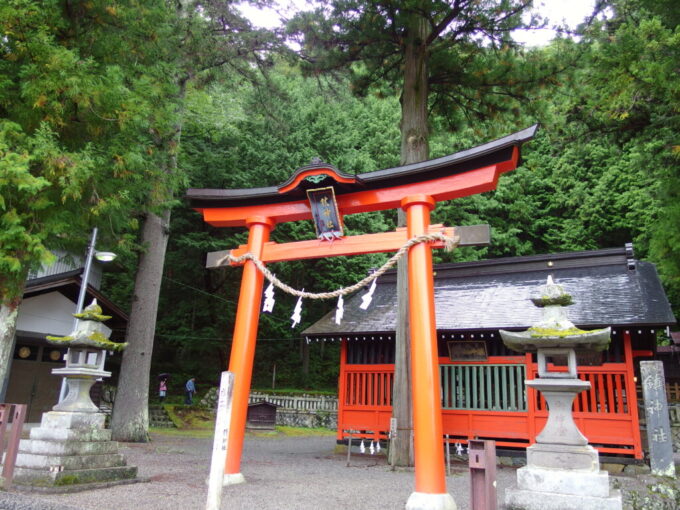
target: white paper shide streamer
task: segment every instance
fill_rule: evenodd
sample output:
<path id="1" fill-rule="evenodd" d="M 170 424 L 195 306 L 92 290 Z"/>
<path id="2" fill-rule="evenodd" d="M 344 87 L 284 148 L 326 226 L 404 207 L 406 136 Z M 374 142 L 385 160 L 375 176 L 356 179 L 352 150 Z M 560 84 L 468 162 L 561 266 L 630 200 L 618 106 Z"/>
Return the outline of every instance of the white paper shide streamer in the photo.
<path id="1" fill-rule="evenodd" d="M 338 298 L 337 306 L 335 314 L 335 323 L 339 325 L 340 325 L 344 314 L 344 300 L 341 294 Z"/>
<path id="2" fill-rule="evenodd" d="M 360 305 L 360 309 L 367 310 L 372 300 L 373 294 L 376 288 L 376 280 L 373 280 L 370 287 L 368 291 L 365 295 L 362 296 L 362 304 Z"/>
<path id="3" fill-rule="evenodd" d="M 272 313 L 275 302 L 274 295 L 274 286 L 271 282 L 265 291 L 264 296 L 265 294 L 265 299 L 262 311 Z"/>
<path id="4" fill-rule="evenodd" d="M 302 303 L 302 297 L 299 297 L 295 306 L 293 314 L 291 317 L 292 323 L 291 328 L 297 327 L 295 326 L 300 323 L 301 319 Z"/>

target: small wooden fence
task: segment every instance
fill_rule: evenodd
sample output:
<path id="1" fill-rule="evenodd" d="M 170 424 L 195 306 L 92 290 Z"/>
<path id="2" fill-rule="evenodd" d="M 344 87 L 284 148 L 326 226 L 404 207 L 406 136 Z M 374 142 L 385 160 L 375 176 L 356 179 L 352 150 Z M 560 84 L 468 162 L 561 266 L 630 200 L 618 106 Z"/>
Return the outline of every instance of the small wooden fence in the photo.
<path id="1" fill-rule="evenodd" d="M 675 382 L 673 383 L 667 383 L 666 386 L 667 398 L 669 402 L 680 402 L 680 383 Z"/>
<path id="2" fill-rule="evenodd" d="M 16 404 L 2 403 L 0 406 L 0 458 L 4 457 L 4 461 L 2 473 L 4 480 L 4 490 L 11 487 L 21 434 L 26 415 L 27 407 L 25 404 Z M 9 435 L 7 435 L 7 426 L 10 421 L 12 425 Z"/>
<path id="3" fill-rule="evenodd" d="M 337 411 L 338 407 L 338 402 L 336 397 L 332 396 L 315 396 L 307 395 L 295 396 L 275 395 L 257 392 L 251 392 L 249 398 L 249 404 L 265 401 L 276 405 L 285 409 L 292 409 L 306 411 Z"/>

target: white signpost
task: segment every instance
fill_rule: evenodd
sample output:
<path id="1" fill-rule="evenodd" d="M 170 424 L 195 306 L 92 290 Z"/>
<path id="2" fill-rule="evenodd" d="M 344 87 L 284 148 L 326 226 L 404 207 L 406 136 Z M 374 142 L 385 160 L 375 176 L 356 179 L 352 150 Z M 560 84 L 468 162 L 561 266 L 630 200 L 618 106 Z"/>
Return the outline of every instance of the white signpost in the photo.
<path id="1" fill-rule="evenodd" d="M 221 380 L 217 403 L 217 411 L 212 456 L 208 485 L 208 493 L 206 505 L 206 510 L 219 510 L 221 505 L 224 470 L 228 447 L 228 437 L 232 406 L 234 373 L 226 371 L 221 373 Z"/>

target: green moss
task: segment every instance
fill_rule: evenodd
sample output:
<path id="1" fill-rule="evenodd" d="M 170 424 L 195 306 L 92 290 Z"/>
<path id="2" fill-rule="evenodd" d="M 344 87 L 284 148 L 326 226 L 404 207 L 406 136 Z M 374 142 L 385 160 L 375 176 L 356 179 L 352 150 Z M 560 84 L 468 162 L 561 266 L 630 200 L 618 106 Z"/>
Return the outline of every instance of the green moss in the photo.
<path id="1" fill-rule="evenodd" d="M 591 332 L 575 328 L 576 327 L 563 330 L 550 328 L 544 328 L 532 327 L 528 329 L 532 338 L 541 337 L 564 337 L 578 335 L 582 335 Z"/>
<path id="2" fill-rule="evenodd" d="M 110 341 L 103 333 L 96 331 L 89 336 L 90 341 L 91 340 L 104 349 L 118 352 L 123 350 L 127 347 L 127 343 L 121 343 Z"/>
<path id="3" fill-rule="evenodd" d="M 111 318 L 112 316 L 103 315 L 103 311 L 101 307 L 97 304 L 92 304 L 87 307 L 80 313 L 73 314 L 73 316 L 79 319 L 86 320 L 91 320 L 101 322 L 105 321 Z"/>
<path id="4" fill-rule="evenodd" d="M 46 335 L 46 339 L 52 343 L 55 343 L 64 342 L 64 343 L 73 341 L 75 337 L 69 336 L 57 337 L 48 335 L 47 337 Z"/>
<path id="5" fill-rule="evenodd" d="M 533 298 L 532 301 L 536 307 L 541 307 L 558 305 L 561 306 L 568 306 L 574 303 L 571 295 L 565 293 L 560 295 L 556 297 L 542 296 L 539 298 Z"/>
<path id="6" fill-rule="evenodd" d="M 100 332 L 95 332 L 85 339 L 79 339 L 75 337 L 71 336 L 58 337 L 52 336 L 46 336 L 47 341 L 54 344 L 72 344 L 76 346 L 81 345 L 88 345 L 106 350 L 119 352 L 123 350 L 127 347 L 127 343 L 119 343 L 108 340 L 106 336 Z"/>
<path id="7" fill-rule="evenodd" d="M 72 485 L 80 483 L 80 477 L 76 475 L 63 475 L 65 476 L 59 478 L 55 481 L 55 485 L 59 486 Z"/>

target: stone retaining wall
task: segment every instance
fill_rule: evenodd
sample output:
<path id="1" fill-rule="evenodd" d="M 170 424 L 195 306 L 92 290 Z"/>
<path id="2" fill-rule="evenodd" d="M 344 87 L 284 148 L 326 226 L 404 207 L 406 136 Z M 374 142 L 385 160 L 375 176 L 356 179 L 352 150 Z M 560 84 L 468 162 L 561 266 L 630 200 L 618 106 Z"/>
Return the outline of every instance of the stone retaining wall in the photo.
<path id="1" fill-rule="evenodd" d="M 278 408 L 276 416 L 276 424 L 280 425 L 310 428 L 320 428 L 337 429 L 337 411 L 312 411 Z"/>

